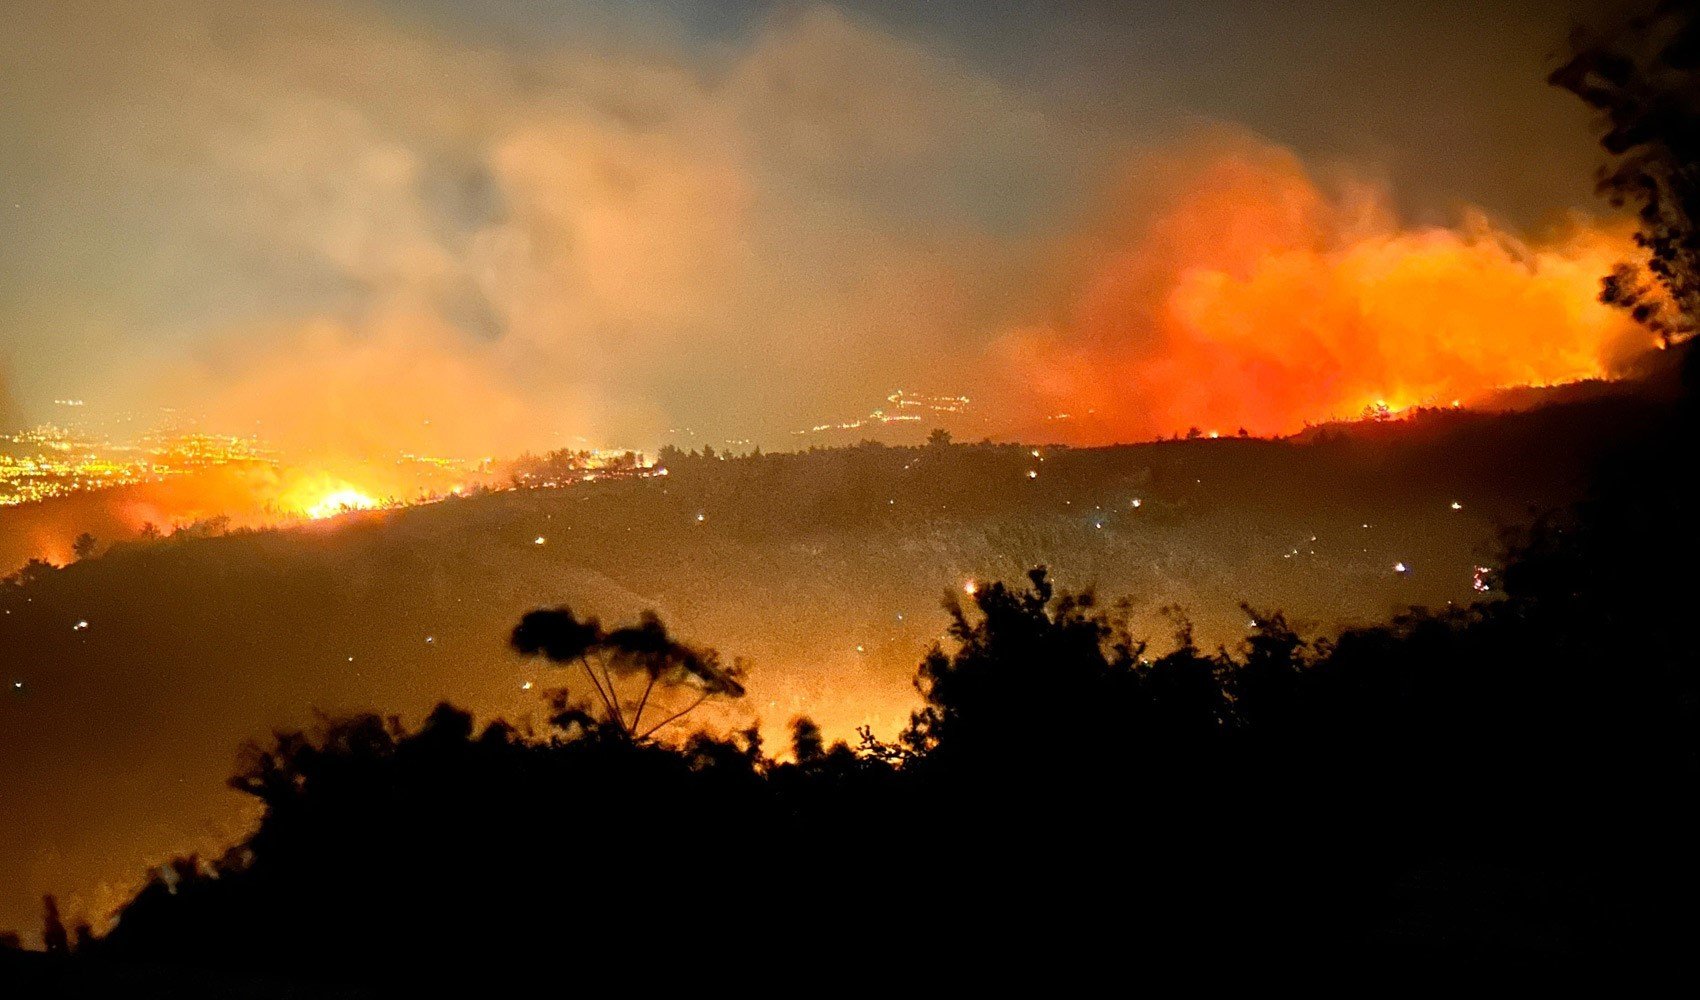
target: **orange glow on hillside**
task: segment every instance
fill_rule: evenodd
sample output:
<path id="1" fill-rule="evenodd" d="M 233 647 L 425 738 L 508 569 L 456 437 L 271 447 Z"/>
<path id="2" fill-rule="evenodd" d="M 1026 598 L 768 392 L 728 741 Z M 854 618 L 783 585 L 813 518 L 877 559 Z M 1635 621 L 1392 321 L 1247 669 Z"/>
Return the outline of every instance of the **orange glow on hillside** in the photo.
<path id="1" fill-rule="evenodd" d="M 276 512 L 286 517 L 293 516 L 319 520 L 358 510 L 369 510 L 381 506 L 381 501 L 365 489 L 346 479 L 328 473 L 286 470 L 280 477 L 276 493 L 269 503 Z"/>
<path id="2" fill-rule="evenodd" d="M 356 489 L 350 487 L 339 489 L 327 494 L 315 503 L 304 509 L 306 514 L 311 519 L 321 519 L 352 511 L 370 509 L 377 506 L 377 501 Z"/>

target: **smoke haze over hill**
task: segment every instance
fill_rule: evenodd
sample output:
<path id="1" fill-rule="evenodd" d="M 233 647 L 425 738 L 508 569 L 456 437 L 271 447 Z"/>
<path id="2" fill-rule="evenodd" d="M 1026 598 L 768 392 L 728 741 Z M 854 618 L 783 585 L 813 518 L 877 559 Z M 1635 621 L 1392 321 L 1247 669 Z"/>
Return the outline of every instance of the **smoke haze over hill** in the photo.
<path id="1" fill-rule="evenodd" d="M 472 30 L 434 3 L 283 3 L 245 11 L 201 0 L 161 4 L 25 4 L 2 46 L 5 87 L 33 94 L 0 117 L 15 189 L 0 234 L 15 257 L 0 300 L 24 417 L 43 419 L 46 400 L 67 394 L 145 413 L 169 405 L 224 433 L 255 434 L 328 472 L 393 454 L 504 455 L 573 442 L 650 448 L 684 433 L 786 446 L 793 430 L 858 412 L 895 389 L 969 395 L 988 432 L 1028 437 L 1035 418 L 1094 409 L 1107 440 L 1131 440 L 1206 425 L 1273 433 L 1356 412 L 1377 399 L 1442 402 L 1509 383 L 1608 374 L 1636 339 L 1593 298 L 1593 282 L 1630 249 L 1621 226 L 1550 216 L 1584 200 L 1585 184 L 1540 186 L 1556 165 L 1588 149 L 1576 112 L 1538 83 L 1564 26 L 1515 4 L 1490 10 L 1388 9 L 1385 40 L 1366 50 L 1332 43 L 1347 23 L 1303 10 L 1323 79 L 1378 59 L 1388 87 L 1436 131 L 1502 69 L 1471 53 L 1494 39 L 1528 71 L 1482 119 L 1517 113 L 1549 125 L 1534 150 L 1471 133 L 1476 145 L 1364 146 L 1362 129 L 1411 126 L 1291 87 L 1290 74 L 1248 64 L 1248 94 L 1198 90 L 1176 58 L 1152 48 L 1144 76 L 1107 60 L 1066 11 L 1002 25 L 1025 45 L 960 24 L 943 8 L 738 5 L 715 16 L 680 11 L 639 33 L 619 10 L 577 4 L 566 21 L 499 4 Z M 1115 15 L 1097 25 L 1104 37 L 1230 50 L 1257 33 L 1260 14 L 1231 2 L 1215 13 L 1228 35 L 1210 40 L 1184 15 Z M 1119 118 L 1055 68 L 1064 60 L 1114 94 Z M 1443 197 L 1428 188 L 1438 174 L 1457 181 Z"/>

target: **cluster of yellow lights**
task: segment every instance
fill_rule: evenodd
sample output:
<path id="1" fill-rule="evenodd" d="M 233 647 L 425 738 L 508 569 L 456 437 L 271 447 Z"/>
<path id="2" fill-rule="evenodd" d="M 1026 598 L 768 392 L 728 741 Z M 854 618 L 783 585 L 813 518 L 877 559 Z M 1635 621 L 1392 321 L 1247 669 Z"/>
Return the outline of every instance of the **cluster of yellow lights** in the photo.
<path id="1" fill-rule="evenodd" d="M 43 425 L 30 430 L 0 435 L 0 506 L 14 506 L 44 501 L 75 492 L 159 481 L 197 469 L 239 462 L 273 464 L 273 457 L 245 439 L 199 434 L 151 435 L 138 442 L 124 442 L 51 425 Z M 62 405 L 82 405 L 71 401 L 60 401 Z"/>
<path id="2" fill-rule="evenodd" d="M 887 401 L 895 405 L 895 409 L 877 408 L 865 417 L 840 422 L 817 424 L 805 430 L 792 431 L 794 435 L 812 434 L 827 431 L 855 430 L 867 426 L 920 422 L 927 418 L 921 414 L 905 410 L 919 410 L 929 414 L 961 414 L 967 411 L 970 401 L 967 396 L 930 396 L 913 394 L 898 390 L 887 396 Z"/>

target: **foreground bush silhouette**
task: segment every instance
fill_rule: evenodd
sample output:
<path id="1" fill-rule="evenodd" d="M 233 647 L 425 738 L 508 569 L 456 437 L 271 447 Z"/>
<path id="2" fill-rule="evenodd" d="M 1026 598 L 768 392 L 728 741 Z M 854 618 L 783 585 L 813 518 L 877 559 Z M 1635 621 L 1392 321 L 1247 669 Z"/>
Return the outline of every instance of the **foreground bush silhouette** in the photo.
<path id="1" fill-rule="evenodd" d="M 551 982 L 566 954 L 575 980 L 619 982 L 633 969 L 690 968 L 691 956 L 758 952 L 764 969 L 824 953 L 841 962 L 897 935 L 949 956 L 994 946 L 1104 956 L 1092 949 L 1320 953 L 1336 960 L 1619 957 L 1670 946 L 1688 926 L 1652 916 L 1694 885 L 1687 806 L 1694 784 L 1692 679 L 1639 658 L 1633 642 L 1609 646 L 1597 620 L 1548 614 L 1543 593 L 1399 620 L 1313 645 L 1277 615 L 1246 610 L 1254 624 L 1239 650 L 1199 651 L 1183 625 L 1173 651 L 1157 656 L 1091 594 L 1057 594 L 1041 568 L 1020 588 L 989 584 L 965 608 L 950 602 L 952 648 L 934 650 L 916 674 L 925 703 L 896 743 L 827 744 L 812 722 L 797 720 L 788 762 L 767 753 L 755 732 L 692 736 L 675 747 L 640 739 L 614 712 L 561 711 L 556 733 L 533 737 L 441 705 L 414 731 L 372 714 L 339 720 L 250 749 L 233 785 L 266 805 L 258 832 L 219 860 L 185 858 L 159 874 L 85 952 L 94 959 L 210 965 L 247 975 L 397 989 L 458 975 Z M 658 956 L 657 930 L 682 951 Z"/>

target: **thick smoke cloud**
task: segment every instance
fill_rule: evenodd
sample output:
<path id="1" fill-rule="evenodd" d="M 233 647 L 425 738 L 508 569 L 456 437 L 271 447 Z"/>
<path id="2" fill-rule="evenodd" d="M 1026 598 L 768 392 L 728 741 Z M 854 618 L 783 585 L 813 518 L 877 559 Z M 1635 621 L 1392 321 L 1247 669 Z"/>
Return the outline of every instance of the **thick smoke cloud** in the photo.
<path id="1" fill-rule="evenodd" d="M 66 171 L 65 199 L 80 168 L 110 184 L 77 211 L 112 210 L 77 239 L 149 242 L 139 259 L 64 278 L 67 311 L 112 281 L 148 283 L 117 331 L 85 327 L 80 335 L 143 345 L 77 373 L 131 404 L 196 405 L 214 423 L 320 449 L 412 448 L 441 452 L 515 451 L 573 440 L 651 445 L 676 425 L 780 434 L 825 412 L 858 411 L 989 323 L 1020 256 L 979 216 L 1006 174 L 1045 148 L 1046 121 L 1018 97 L 944 58 L 824 7 L 776 18 L 735 51 L 707 54 L 596 46 L 538 52 L 486 50 L 373 12 L 287 2 L 257 10 L 190 2 L 161 7 L 112 4 L 32 11 L 18 30 L 8 82 L 58 99 L 15 125 Z M 157 212 L 134 197 L 152 190 Z"/>
<path id="2" fill-rule="evenodd" d="M 1599 299 L 1600 279 L 1619 262 L 1638 257 L 1628 225 L 1599 227 L 1571 218 L 1538 240 L 1521 239 L 1473 210 L 1455 227 L 1402 226 L 1380 186 L 1347 180 L 1323 186 L 1287 151 L 1242 134 L 1217 131 L 1184 148 L 1166 150 L 1139 163 L 1093 221 L 1056 256 L 1066 262 L 1053 317 L 1011 334 L 999 345 L 1012 382 L 1035 385 L 1057 432 L 1081 441 L 1132 440 L 1188 430 L 1281 435 L 1315 422 L 1360 416 L 1367 408 L 1441 405 L 1474 400 L 1501 386 L 1554 383 L 1613 375 L 1654 346 L 1653 334 Z"/>
<path id="3" fill-rule="evenodd" d="M 580 36 L 495 46 L 379 5 L 282 2 L 258 8 L 178 0 L 160 4 L 26 5 L 0 49 L 4 89 L 33 97 L 0 111 L 10 168 L 26 182 L 13 319 L 31 379 L 125 406 L 186 408 L 222 430 L 254 432 L 340 476 L 403 451 L 468 458 L 580 443 L 646 447 L 689 435 L 792 444 L 791 430 L 867 409 L 895 388 L 972 395 L 986 428 L 1076 440 L 1137 437 L 1199 425 L 1274 433 L 1371 403 L 1447 400 L 1507 382 L 1556 380 L 1607 371 L 1633 337 L 1591 305 L 1592 281 L 1614 264 L 1618 237 L 1584 228 L 1533 243 L 1477 220 L 1449 229 L 1400 227 L 1388 191 L 1318 184 L 1286 148 L 1245 137 L 1109 134 L 1049 97 L 1019 86 L 932 40 L 825 5 L 763 14 L 738 33 L 705 44 L 662 31 L 640 42 L 590 15 Z M 1097 425 L 1038 421 L 1062 411 L 1092 414 Z"/>

